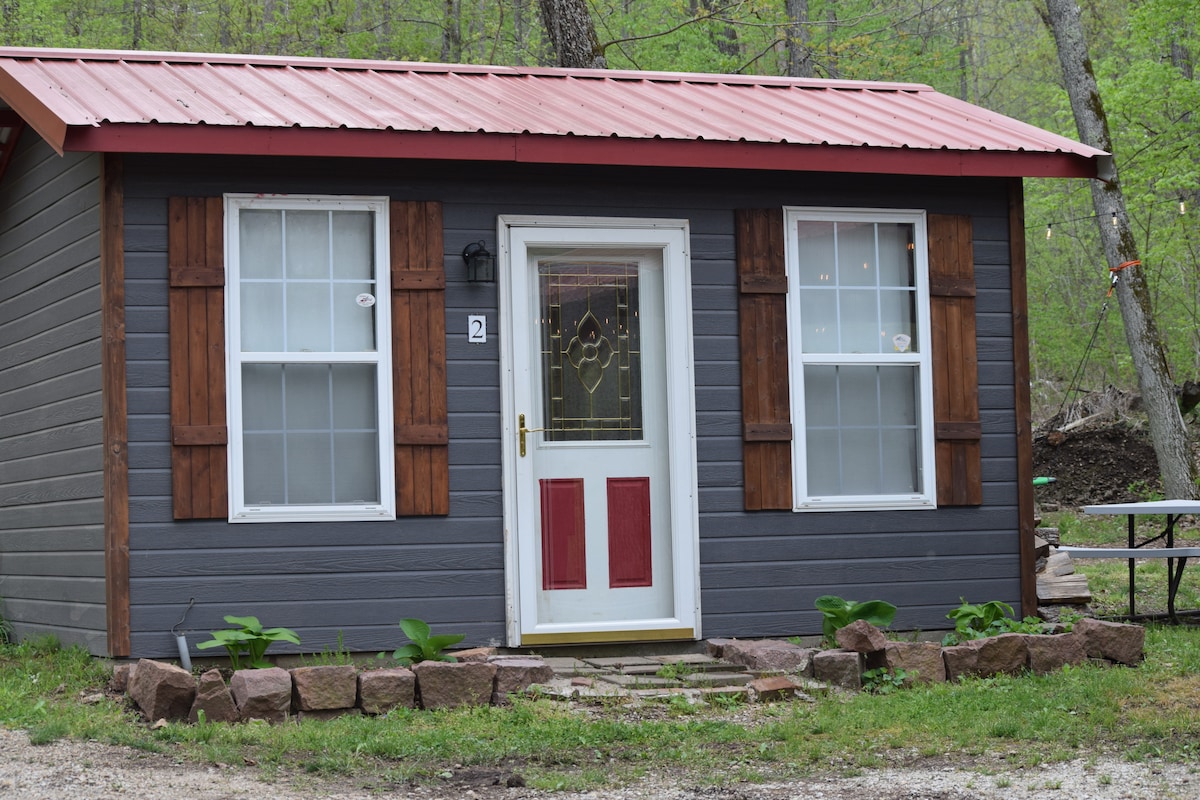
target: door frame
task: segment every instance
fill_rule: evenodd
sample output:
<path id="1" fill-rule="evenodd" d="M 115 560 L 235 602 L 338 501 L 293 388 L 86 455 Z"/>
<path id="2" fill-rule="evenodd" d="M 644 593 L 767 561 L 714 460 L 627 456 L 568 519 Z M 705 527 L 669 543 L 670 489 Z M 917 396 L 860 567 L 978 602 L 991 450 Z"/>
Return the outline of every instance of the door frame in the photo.
<path id="1" fill-rule="evenodd" d="M 506 621 L 507 646 L 514 647 L 531 644 L 612 642 L 660 639 L 701 638 L 698 505 L 690 260 L 690 233 L 688 220 L 650 218 L 501 215 L 497 221 L 499 318 L 501 385 L 502 483 L 505 550 Z M 668 461 L 670 474 L 672 566 L 675 617 L 667 625 L 647 629 L 644 636 L 622 624 L 620 632 L 597 629 L 585 631 L 553 630 L 538 632 L 523 629 L 523 612 L 522 578 L 537 582 L 537 563 L 531 546 L 523 552 L 517 530 L 518 508 L 518 430 L 515 397 L 517 374 L 511 276 L 515 269 L 527 269 L 527 264 L 513 264 L 512 231 L 516 229 L 547 229 L 547 245 L 561 244 L 562 229 L 571 228 L 631 232 L 630 245 L 643 249 L 662 247 L 666 343 L 666 389 L 668 416 Z M 607 244 L 621 244 L 619 237 Z"/>

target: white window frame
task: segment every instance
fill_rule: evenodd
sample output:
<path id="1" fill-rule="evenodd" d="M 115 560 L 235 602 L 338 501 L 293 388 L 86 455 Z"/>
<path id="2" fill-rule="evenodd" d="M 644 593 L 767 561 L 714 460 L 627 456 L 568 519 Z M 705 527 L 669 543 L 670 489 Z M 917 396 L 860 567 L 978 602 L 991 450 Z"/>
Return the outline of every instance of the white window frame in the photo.
<path id="1" fill-rule="evenodd" d="M 793 428 L 792 446 L 794 511 L 888 510 L 936 508 L 936 482 L 929 289 L 929 274 L 926 214 L 924 210 L 820 207 L 785 207 L 785 245 L 788 285 L 788 323 L 790 394 Z M 800 263 L 797 224 L 801 221 L 908 223 L 913 225 L 916 320 L 919 352 L 866 354 L 826 353 L 803 353 L 802 342 Z M 918 493 L 895 494 L 816 496 L 808 492 L 808 466 L 806 454 L 806 416 L 804 382 L 804 366 L 817 364 L 832 365 L 911 365 L 917 369 L 919 394 L 918 425 L 919 468 L 922 479 L 922 491 Z"/>
<path id="2" fill-rule="evenodd" d="M 392 345 L 388 197 L 307 195 L 225 194 L 225 222 L 227 402 L 230 522 L 326 522 L 360 520 L 392 520 L 396 518 L 392 374 Z M 348 211 L 371 211 L 375 216 L 373 243 L 375 258 L 375 325 L 376 347 L 375 352 L 241 352 L 241 266 L 239 242 L 239 212 L 250 209 Z M 376 368 L 379 480 L 380 504 L 246 505 L 245 498 L 241 367 L 247 363 L 268 363 L 373 364 Z"/>

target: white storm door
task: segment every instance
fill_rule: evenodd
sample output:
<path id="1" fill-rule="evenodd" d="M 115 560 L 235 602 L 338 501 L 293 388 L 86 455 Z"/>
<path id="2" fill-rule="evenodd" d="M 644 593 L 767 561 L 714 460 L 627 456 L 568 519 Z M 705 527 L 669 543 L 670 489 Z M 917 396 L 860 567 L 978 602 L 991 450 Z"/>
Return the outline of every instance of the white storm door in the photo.
<path id="1" fill-rule="evenodd" d="M 696 634 L 696 529 L 690 329 L 684 228 L 538 227 L 509 228 L 513 385 L 506 443 L 515 529 L 519 638 L 521 644 L 694 638 Z"/>

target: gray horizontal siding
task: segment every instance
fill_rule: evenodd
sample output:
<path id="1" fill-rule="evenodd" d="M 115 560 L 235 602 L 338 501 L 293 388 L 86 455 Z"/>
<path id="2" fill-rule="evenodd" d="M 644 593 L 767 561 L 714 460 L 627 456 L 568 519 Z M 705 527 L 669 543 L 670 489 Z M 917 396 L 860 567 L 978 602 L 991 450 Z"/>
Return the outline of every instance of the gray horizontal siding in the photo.
<path id="1" fill-rule="evenodd" d="M 370 651 L 394 647 L 400 639 L 395 623 L 401 616 L 421 616 L 442 631 L 465 632 L 471 645 L 503 640 L 505 622 L 498 335 L 482 346 L 466 343 L 466 315 L 485 314 L 492 334 L 500 329 L 496 285 L 467 285 L 459 256 L 465 244 L 482 239 L 494 250 L 497 214 L 547 214 L 685 218 L 691 226 L 692 294 L 697 416 L 703 624 L 705 635 L 788 635 L 820 632 L 820 616 L 811 608 L 814 597 L 830 592 L 857 599 L 886 598 L 901 606 L 900 625 L 929 629 L 947 626 L 944 614 L 964 596 L 1015 602 L 1019 596 L 1012 356 L 1006 183 L 999 181 L 937 179 L 806 177 L 724 173 L 718 182 L 678 172 L 493 167 L 484 175 L 457 168 L 353 162 L 149 157 L 126 159 L 126 268 L 133 647 L 136 655 L 171 656 L 175 645 L 168 632 L 193 600 L 184 629 L 203 632 L 222 625 L 221 615 L 255 613 L 265 622 L 295 628 L 310 651 L 335 644 L 339 633 L 349 648 Z M 444 202 L 451 487 L 449 518 L 403 519 L 393 523 L 229 525 L 220 521 L 171 521 L 166 266 L 166 197 L 172 194 L 219 195 L 224 192 L 349 193 Z M 742 511 L 741 436 L 735 248 L 732 208 L 813 205 L 915 208 L 974 216 L 986 506 L 933 511 L 805 514 Z"/>
<path id="2" fill-rule="evenodd" d="M 98 158 L 80 155 L 57 156 L 30 131 L 25 132 L 0 186 L 0 592 L 1 612 L 18 636 L 51 632 L 65 644 L 79 644 L 98 654 L 107 651 L 104 590 L 101 422 Z"/>

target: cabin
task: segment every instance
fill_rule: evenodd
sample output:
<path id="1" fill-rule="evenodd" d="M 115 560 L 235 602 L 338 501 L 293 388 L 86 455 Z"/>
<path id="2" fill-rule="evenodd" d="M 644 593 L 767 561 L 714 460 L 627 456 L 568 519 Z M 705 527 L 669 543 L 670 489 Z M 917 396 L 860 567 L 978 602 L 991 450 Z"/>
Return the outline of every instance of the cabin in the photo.
<path id="1" fill-rule="evenodd" d="M 0 65 L 0 613 L 18 638 L 42 633 L 111 657 L 174 657 L 178 632 L 195 646 L 230 613 L 297 630 L 306 652 L 391 650 L 405 640 L 396 622 L 414 616 L 473 645 L 520 647 L 819 634 L 819 595 L 895 603 L 897 629 L 941 629 L 961 598 L 1034 608 L 1033 502 L 1022 178 L 1108 178 L 1112 163 L 1105 153 L 915 84 L 197 54 L 0 48 Z"/>

